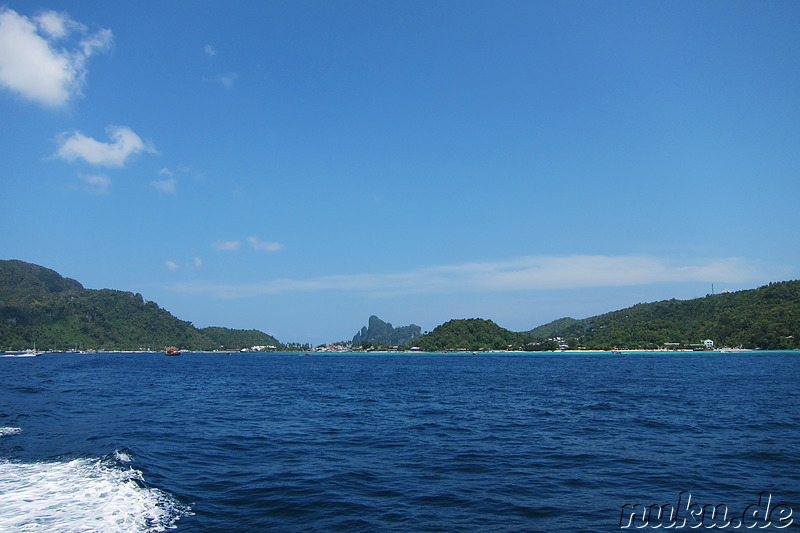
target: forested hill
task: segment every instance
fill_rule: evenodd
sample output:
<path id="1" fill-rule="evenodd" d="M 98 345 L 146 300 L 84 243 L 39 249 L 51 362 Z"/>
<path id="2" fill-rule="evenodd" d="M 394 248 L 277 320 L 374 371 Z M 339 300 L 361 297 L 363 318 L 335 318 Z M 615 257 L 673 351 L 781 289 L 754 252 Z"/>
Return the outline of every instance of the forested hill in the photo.
<path id="1" fill-rule="evenodd" d="M 176 346 L 185 350 L 237 349 L 258 345 L 281 346 L 275 338 L 260 332 L 213 328 L 198 330 L 189 322 L 180 320 L 153 302 L 145 301 L 141 294 L 107 289 L 98 290 L 86 289 L 77 281 L 63 277 L 53 270 L 17 260 L 0 260 L 0 350 L 18 350 L 30 348 L 35 344 L 38 349 L 64 349 L 137 350 L 144 349 L 161 350 L 166 346 Z"/>
<path id="2" fill-rule="evenodd" d="M 580 345 L 590 348 L 628 347 L 633 348 L 658 348 L 678 343 L 685 348 L 709 338 L 718 346 L 770 349 L 800 349 L 800 280 L 773 283 L 756 289 L 720 294 L 689 300 L 669 300 L 652 303 L 642 303 L 629 308 L 581 320 L 565 319 L 533 329 L 530 334 L 535 337 L 558 337 L 576 339 Z"/>
<path id="3" fill-rule="evenodd" d="M 683 301 L 675 300 L 639 304 L 629 308 L 584 319 L 564 318 L 526 332 L 512 332 L 484 319 L 451 320 L 412 342 L 424 350 L 558 349 L 559 345 L 592 349 L 630 348 L 649 349 L 669 347 L 688 348 L 710 338 L 719 347 L 740 347 L 754 349 L 800 349 L 800 281 L 775 282 L 760 288 Z M 53 270 L 16 260 L 0 260 L 0 351 L 31 348 L 50 349 L 161 350 L 167 345 L 189 350 L 236 350 L 253 346 L 285 347 L 272 337 L 259 331 L 222 328 L 197 329 L 191 323 L 180 320 L 154 303 L 145 301 L 141 294 L 105 289 L 86 289 L 77 281 L 63 277 Z"/>
<path id="4" fill-rule="evenodd" d="M 548 350 L 564 347 L 608 350 L 615 348 L 646 349 L 699 347 L 705 339 L 713 340 L 716 347 L 740 347 L 752 349 L 800 349 L 800 281 L 789 281 L 770 284 L 761 288 L 682 301 L 674 300 L 639 304 L 629 308 L 585 319 L 563 318 L 526 332 L 513 332 L 499 326 L 490 320 L 476 319 L 451 320 L 418 339 L 416 343 L 422 350 L 495 350 L 499 349 Z"/>
<path id="5" fill-rule="evenodd" d="M 486 351 L 495 350 L 518 349 L 532 339 L 526 334 L 513 332 L 499 326 L 491 320 L 473 318 L 469 319 L 457 319 L 449 321 L 437 327 L 432 331 L 416 340 L 416 344 L 420 349 L 433 352 L 451 350 Z"/>

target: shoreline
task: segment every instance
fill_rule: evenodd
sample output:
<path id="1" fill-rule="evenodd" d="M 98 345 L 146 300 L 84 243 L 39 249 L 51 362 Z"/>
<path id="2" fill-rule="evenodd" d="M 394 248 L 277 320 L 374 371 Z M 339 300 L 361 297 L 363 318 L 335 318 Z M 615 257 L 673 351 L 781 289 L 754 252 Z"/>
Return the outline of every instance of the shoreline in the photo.
<path id="1" fill-rule="evenodd" d="M 690 349 L 670 350 L 659 349 L 653 350 L 621 349 L 619 350 L 562 350 L 540 351 L 495 350 L 483 351 L 479 350 L 473 351 L 464 350 L 427 352 L 418 350 L 408 351 L 391 350 L 357 351 L 320 351 L 316 350 L 298 351 L 250 351 L 228 350 L 201 351 L 182 350 L 182 356 L 201 355 L 225 355 L 229 356 L 240 355 L 313 355 L 317 356 L 336 355 L 362 355 L 366 356 L 387 354 L 402 355 L 460 355 L 467 356 L 490 355 L 541 355 L 545 354 L 588 355 L 674 354 L 679 353 L 683 354 L 692 353 L 710 355 L 785 352 L 794 352 L 799 350 L 728 349 L 712 350 L 694 350 Z M 118 354 L 127 355 L 164 355 L 164 351 L 140 350 L 98 350 L 76 351 L 69 350 L 65 351 L 44 351 L 38 356 L 51 355 L 114 355 Z M 0 351 L 0 357 L 13 357 L 24 355 L 25 351 L 14 350 L 10 351 Z"/>

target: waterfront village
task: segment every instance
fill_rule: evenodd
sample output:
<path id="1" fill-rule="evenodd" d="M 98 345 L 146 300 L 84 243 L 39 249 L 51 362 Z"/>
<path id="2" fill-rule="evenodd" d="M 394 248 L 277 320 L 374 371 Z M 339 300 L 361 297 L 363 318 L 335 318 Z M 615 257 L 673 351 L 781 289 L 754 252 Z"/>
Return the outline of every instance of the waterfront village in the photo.
<path id="1" fill-rule="evenodd" d="M 665 343 L 663 347 L 655 349 L 627 349 L 597 350 L 570 346 L 565 338 L 554 337 L 542 342 L 529 342 L 525 346 L 516 348 L 511 344 L 504 349 L 473 349 L 463 348 L 439 350 L 432 353 L 513 353 L 540 352 L 591 353 L 656 352 L 682 352 L 715 351 L 715 343 L 710 338 L 687 346 L 680 343 Z M 272 345 L 257 345 L 234 350 L 222 348 L 215 350 L 185 350 L 191 353 L 268 353 L 295 352 L 318 353 L 429 353 L 416 346 L 411 347 L 394 345 L 376 344 L 368 346 L 349 341 L 318 345 L 314 347 L 308 344 L 293 343 L 284 347 Z M 137 350 L 126 350 L 70 349 L 66 350 L 50 349 L 35 352 L 35 356 L 47 353 L 71 353 L 82 354 L 105 353 L 164 353 L 164 349 L 141 348 Z M 721 352 L 750 351 L 741 347 L 724 347 L 717 350 Z M 11 354 L 20 353 L 7 351 L 0 353 Z"/>

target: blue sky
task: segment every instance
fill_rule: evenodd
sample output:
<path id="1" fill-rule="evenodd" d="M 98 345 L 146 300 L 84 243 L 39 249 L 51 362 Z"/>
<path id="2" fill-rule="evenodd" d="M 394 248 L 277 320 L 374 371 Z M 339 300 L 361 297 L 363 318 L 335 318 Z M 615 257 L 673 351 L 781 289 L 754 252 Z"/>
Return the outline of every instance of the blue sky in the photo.
<path id="1" fill-rule="evenodd" d="M 0 7 L 0 186 L 3 208 L 0 257 L 42 264 L 91 287 L 135 291 L 195 325 L 261 329 L 284 341 L 321 343 L 351 338 L 373 313 L 397 326 L 415 323 L 427 331 L 452 318 L 484 317 L 519 332 L 567 315 L 581 318 L 646 301 L 699 297 L 712 291 L 748 289 L 773 281 L 798 278 L 800 208 L 800 3 L 793 1 L 624 2 L 318 1 L 264 2 L 9 2 Z"/>

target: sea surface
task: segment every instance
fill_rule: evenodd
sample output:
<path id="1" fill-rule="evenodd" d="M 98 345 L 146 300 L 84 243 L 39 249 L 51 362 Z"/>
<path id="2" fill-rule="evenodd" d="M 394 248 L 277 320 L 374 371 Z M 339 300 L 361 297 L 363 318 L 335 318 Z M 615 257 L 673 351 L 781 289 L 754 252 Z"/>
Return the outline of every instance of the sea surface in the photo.
<path id="1" fill-rule="evenodd" d="M 783 520 L 756 524 L 796 531 L 800 525 L 800 353 L 758 352 L 751 353 L 499 354 L 185 354 L 176 358 L 157 354 L 46 354 L 40 357 L 0 357 L 0 531 L 97 532 L 177 531 L 182 532 L 542 532 L 619 531 L 627 522 L 624 505 L 682 505 L 688 494 L 693 504 L 721 506 L 740 518 L 760 504 L 782 505 Z M 654 521 L 637 524 L 655 530 Z"/>

